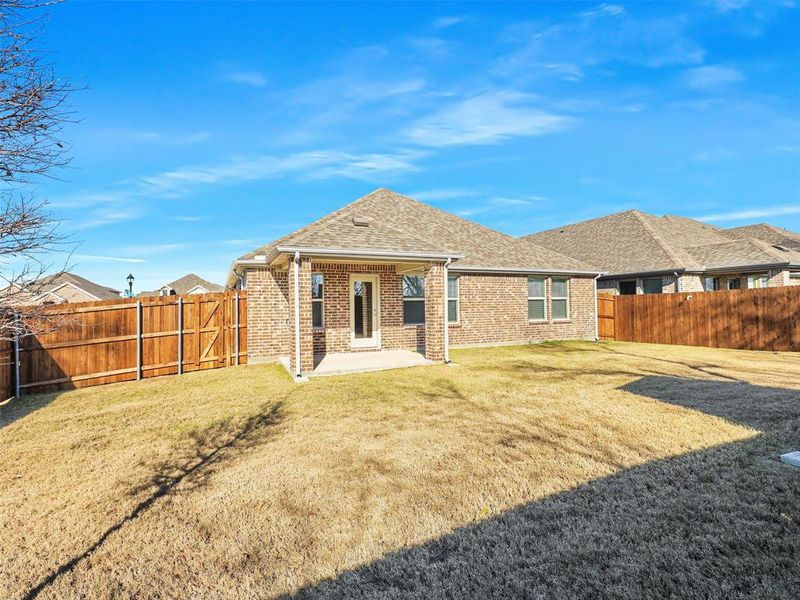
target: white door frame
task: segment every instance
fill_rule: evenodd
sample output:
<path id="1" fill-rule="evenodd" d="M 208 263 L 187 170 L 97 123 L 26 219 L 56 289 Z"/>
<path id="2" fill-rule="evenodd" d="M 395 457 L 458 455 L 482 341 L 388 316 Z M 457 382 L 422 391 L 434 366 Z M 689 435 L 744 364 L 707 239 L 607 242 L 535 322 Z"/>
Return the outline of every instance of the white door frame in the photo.
<path id="1" fill-rule="evenodd" d="M 349 277 L 348 296 L 348 301 L 350 305 L 350 332 L 351 348 L 380 348 L 380 279 L 378 274 L 353 274 L 351 273 Z M 372 305 L 373 315 L 373 330 L 371 338 L 355 338 L 355 308 L 353 288 L 354 281 L 370 281 L 373 285 L 373 301 Z"/>

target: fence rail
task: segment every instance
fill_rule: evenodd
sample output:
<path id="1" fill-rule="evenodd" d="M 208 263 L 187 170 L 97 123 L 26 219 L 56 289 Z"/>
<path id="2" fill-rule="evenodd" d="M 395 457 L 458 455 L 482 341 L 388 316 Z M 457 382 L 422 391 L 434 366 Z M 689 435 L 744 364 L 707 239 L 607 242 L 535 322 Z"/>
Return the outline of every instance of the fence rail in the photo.
<path id="1" fill-rule="evenodd" d="M 20 338 L 16 349 L 14 340 L 0 343 L 0 389 L 6 398 L 17 393 L 32 393 L 110 383 L 236 365 L 245 361 L 247 354 L 246 315 L 247 307 L 246 294 L 239 292 L 128 299 L 57 305 L 46 309 L 48 320 L 55 322 L 51 330 Z"/>
<path id="2" fill-rule="evenodd" d="M 608 296 L 599 298 L 598 315 L 601 338 L 625 341 L 771 351 L 800 351 L 800 286 L 776 288 L 654 295 Z"/>

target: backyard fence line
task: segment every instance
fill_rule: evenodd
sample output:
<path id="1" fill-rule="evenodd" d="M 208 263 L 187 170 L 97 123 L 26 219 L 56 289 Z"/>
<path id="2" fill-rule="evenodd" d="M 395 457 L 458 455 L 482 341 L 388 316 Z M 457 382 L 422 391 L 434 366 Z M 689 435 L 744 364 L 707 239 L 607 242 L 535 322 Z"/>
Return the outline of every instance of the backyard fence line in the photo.
<path id="1" fill-rule="evenodd" d="M 601 339 L 638 342 L 770 351 L 800 351 L 800 285 L 773 288 L 670 294 L 615 296 L 601 294 L 598 315 Z"/>
<path id="2" fill-rule="evenodd" d="M 0 340 L 0 389 L 3 399 L 15 395 L 103 384 L 238 365 L 247 355 L 246 317 L 247 305 L 246 293 L 216 293 L 115 300 L 55 305 L 44 310 L 51 326 L 46 331 L 14 340 Z M 36 323 L 31 323 L 32 330 L 36 331 Z"/>

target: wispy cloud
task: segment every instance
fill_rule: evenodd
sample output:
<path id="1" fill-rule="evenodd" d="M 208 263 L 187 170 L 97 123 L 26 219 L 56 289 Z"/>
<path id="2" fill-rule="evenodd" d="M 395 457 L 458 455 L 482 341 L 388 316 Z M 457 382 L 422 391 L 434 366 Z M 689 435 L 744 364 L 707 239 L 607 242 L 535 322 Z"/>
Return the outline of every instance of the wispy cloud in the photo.
<path id="1" fill-rule="evenodd" d="M 461 23 L 465 21 L 466 17 L 464 16 L 444 16 L 439 18 L 438 18 L 433 22 L 432 27 L 435 29 L 443 29 L 448 28 Z"/>
<path id="2" fill-rule="evenodd" d="M 144 263 L 146 260 L 139 258 L 119 257 L 111 256 L 93 255 L 81 254 L 75 254 L 71 257 L 77 261 L 90 262 L 101 262 L 124 263 Z"/>
<path id="3" fill-rule="evenodd" d="M 684 79 L 687 86 L 692 89 L 702 91 L 717 90 L 741 81 L 745 78 L 740 71 L 732 67 L 716 65 L 708 65 L 687 70 L 684 74 Z"/>
<path id="4" fill-rule="evenodd" d="M 209 133 L 204 131 L 184 132 L 161 131 L 148 129 L 138 129 L 122 127 L 97 129 L 94 133 L 97 137 L 112 143 L 129 142 L 156 144 L 164 146 L 180 146 L 194 144 L 205 141 L 211 137 Z"/>
<path id="5" fill-rule="evenodd" d="M 698 220 L 711 222 L 718 221 L 733 221 L 772 217 L 777 216 L 800 214 L 800 205 L 784 205 L 782 206 L 775 206 L 727 212 L 705 215 L 697 218 Z"/>
<path id="6" fill-rule="evenodd" d="M 443 188 L 439 189 L 422 190 L 408 194 L 411 198 L 426 202 L 434 202 L 438 201 L 458 199 L 476 196 L 478 192 L 468 189 L 456 189 L 452 188 L 448 189 Z"/>
<path id="7" fill-rule="evenodd" d="M 463 216 L 472 216 L 492 212 L 505 212 L 512 211 L 529 207 L 535 204 L 547 200 L 543 196 L 533 195 L 517 196 L 512 197 L 506 196 L 497 196 L 490 198 L 484 203 L 456 211 L 459 214 Z"/>
<path id="8" fill-rule="evenodd" d="M 731 151 L 724 148 L 713 148 L 709 149 L 700 150 L 692 154 L 690 158 L 694 162 L 704 163 L 729 158 L 734 155 Z"/>
<path id="9" fill-rule="evenodd" d="M 263 73 L 256 71 L 247 71 L 241 70 L 239 71 L 231 71 L 224 74 L 223 77 L 227 81 L 252 87 L 261 88 L 265 87 L 267 83 L 267 78 Z"/>
<path id="10" fill-rule="evenodd" d="M 441 146 L 487 144 L 496 144 L 512 137 L 522 137 L 539 136 L 566 128 L 574 121 L 571 117 L 554 114 L 536 106 L 534 97 L 526 94 L 502 91 L 493 91 L 469 98 L 418 121 L 409 128 L 405 135 L 410 141 L 426 146 Z"/>

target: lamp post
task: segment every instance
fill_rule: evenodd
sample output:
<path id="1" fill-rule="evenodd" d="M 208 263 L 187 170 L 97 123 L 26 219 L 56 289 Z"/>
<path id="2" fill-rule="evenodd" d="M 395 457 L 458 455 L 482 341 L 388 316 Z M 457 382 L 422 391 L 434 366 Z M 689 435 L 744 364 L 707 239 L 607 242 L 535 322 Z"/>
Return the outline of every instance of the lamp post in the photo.
<path id="1" fill-rule="evenodd" d="M 132 274 L 129 274 L 126 279 L 127 279 L 129 289 L 128 292 L 128 297 L 133 297 L 133 294 L 132 289 L 135 278 Z"/>

